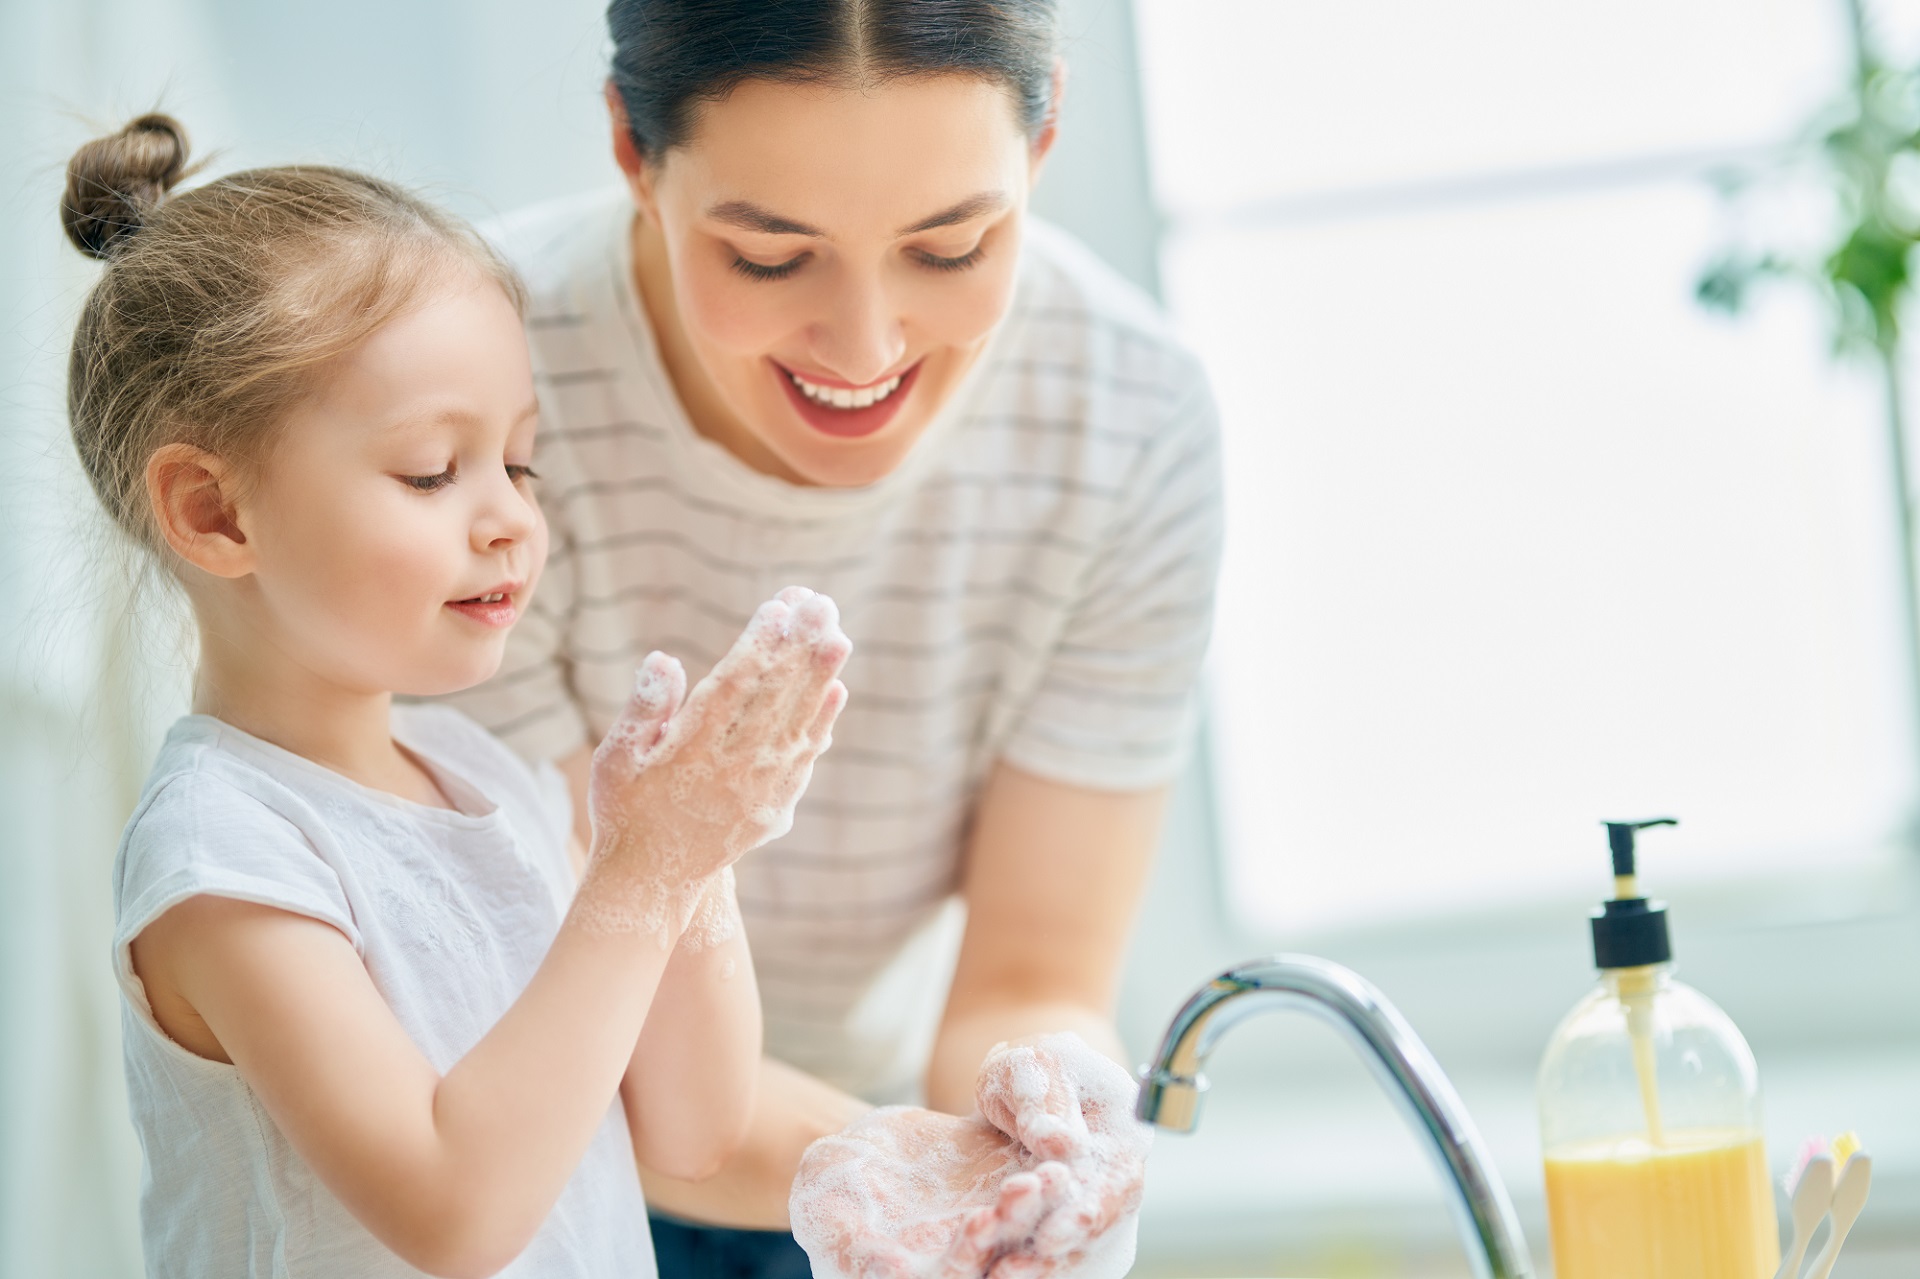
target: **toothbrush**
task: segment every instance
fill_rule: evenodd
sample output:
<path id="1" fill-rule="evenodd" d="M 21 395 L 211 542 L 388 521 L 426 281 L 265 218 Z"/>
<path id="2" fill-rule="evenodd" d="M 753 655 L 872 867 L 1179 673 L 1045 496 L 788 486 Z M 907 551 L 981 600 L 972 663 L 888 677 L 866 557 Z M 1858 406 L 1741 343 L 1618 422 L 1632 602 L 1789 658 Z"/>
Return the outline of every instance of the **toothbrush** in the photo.
<path id="1" fill-rule="evenodd" d="M 1793 1236 L 1789 1251 L 1775 1274 L 1774 1279 L 1795 1279 L 1813 1234 L 1829 1209 L 1835 1190 L 1834 1163 L 1823 1140 L 1814 1137 L 1803 1144 L 1793 1170 L 1786 1180 L 1786 1188 L 1791 1201 Z"/>
<path id="2" fill-rule="evenodd" d="M 1832 1216 L 1829 1239 L 1814 1261 L 1808 1279 L 1828 1279 L 1842 1247 L 1868 1196 L 1871 1178 L 1871 1157 L 1864 1150 L 1849 1155 L 1832 1194 Z"/>

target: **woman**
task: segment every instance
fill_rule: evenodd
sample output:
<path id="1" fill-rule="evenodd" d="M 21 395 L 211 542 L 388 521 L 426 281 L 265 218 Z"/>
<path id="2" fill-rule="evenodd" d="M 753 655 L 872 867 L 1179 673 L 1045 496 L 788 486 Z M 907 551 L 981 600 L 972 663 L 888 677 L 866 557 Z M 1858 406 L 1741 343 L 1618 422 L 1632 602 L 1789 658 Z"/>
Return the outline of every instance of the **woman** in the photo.
<path id="1" fill-rule="evenodd" d="M 1062 82 L 1051 0 L 613 0 L 609 105 L 624 191 L 541 206 L 507 220 L 498 237 L 527 277 L 544 423 L 535 462 L 554 543 L 547 577 L 496 678 L 459 703 L 529 758 L 559 761 L 581 799 L 591 749 L 626 699 L 638 657 L 658 647 L 703 671 L 767 593 L 793 581 L 835 596 L 856 649 L 844 675 L 850 702 L 790 834 L 742 866 L 738 887 L 768 1023 L 757 1111 L 746 1149 L 698 1184 L 646 1174 L 652 1207 L 676 1219 L 782 1233 L 792 1174 L 807 1143 L 919 1088 L 935 1108 L 968 1111 L 980 1062 L 997 1042 L 1066 1029 L 1120 1059 L 1110 1010 L 1124 945 L 1186 736 L 1194 677 L 1208 635 L 1220 524 L 1216 422 L 1204 376 L 1139 296 L 1071 239 L 1026 217 L 1028 195 L 1053 142 Z M 663 1276 L 713 1266 L 769 1273 L 806 1262 L 783 1233 L 739 1236 L 655 1220 Z M 940 942 L 940 919 L 956 894 L 967 909 L 957 962 Z"/>

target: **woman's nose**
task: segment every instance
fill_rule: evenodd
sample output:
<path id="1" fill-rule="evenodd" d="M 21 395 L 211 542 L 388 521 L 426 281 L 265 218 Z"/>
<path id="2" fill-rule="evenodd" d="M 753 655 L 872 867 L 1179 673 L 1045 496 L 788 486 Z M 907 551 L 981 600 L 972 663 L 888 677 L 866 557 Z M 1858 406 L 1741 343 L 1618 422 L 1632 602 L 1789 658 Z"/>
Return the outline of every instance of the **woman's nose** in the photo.
<path id="1" fill-rule="evenodd" d="M 844 280 L 834 294 L 828 316 L 811 327 L 810 340 L 813 355 L 828 371 L 857 387 L 877 382 L 895 370 L 906 349 L 905 333 L 896 309 L 879 279 L 869 277 Z"/>

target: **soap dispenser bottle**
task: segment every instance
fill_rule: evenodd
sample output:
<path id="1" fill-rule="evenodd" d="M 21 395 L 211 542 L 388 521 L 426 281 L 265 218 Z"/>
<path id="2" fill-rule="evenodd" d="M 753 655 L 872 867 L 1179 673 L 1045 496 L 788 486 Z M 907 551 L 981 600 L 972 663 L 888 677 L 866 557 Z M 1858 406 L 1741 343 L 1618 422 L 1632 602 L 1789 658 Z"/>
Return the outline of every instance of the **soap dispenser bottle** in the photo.
<path id="1" fill-rule="evenodd" d="M 1606 823 L 1613 860 L 1614 894 L 1591 918 L 1591 932 L 1599 983 L 1562 1021 L 1549 1041 L 1537 1081 L 1555 1279 L 1770 1279 L 1779 1264 L 1778 1229 L 1763 1140 L 1756 1064 L 1746 1041 L 1723 1011 L 1703 995 L 1674 979 L 1666 906 L 1640 895 L 1635 860 L 1635 835 L 1644 828 L 1677 823 L 1664 819 Z"/>

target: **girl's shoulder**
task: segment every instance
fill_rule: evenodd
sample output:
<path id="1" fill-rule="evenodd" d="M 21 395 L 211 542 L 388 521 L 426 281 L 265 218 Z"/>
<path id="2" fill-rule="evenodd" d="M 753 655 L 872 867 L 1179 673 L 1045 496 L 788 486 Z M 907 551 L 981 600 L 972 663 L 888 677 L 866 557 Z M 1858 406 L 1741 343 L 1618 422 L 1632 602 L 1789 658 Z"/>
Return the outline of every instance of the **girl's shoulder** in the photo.
<path id="1" fill-rule="evenodd" d="M 215 893 L 322 918 L 359 944 L 345 892 L 324 851 L 326 822 L 269 747 L 212 717 L 191 714 L 170 729 L 123 834 L 116 859 L 114 881 L 117 932 L 124 943 L 172 905 L 196 895 Z"/>

